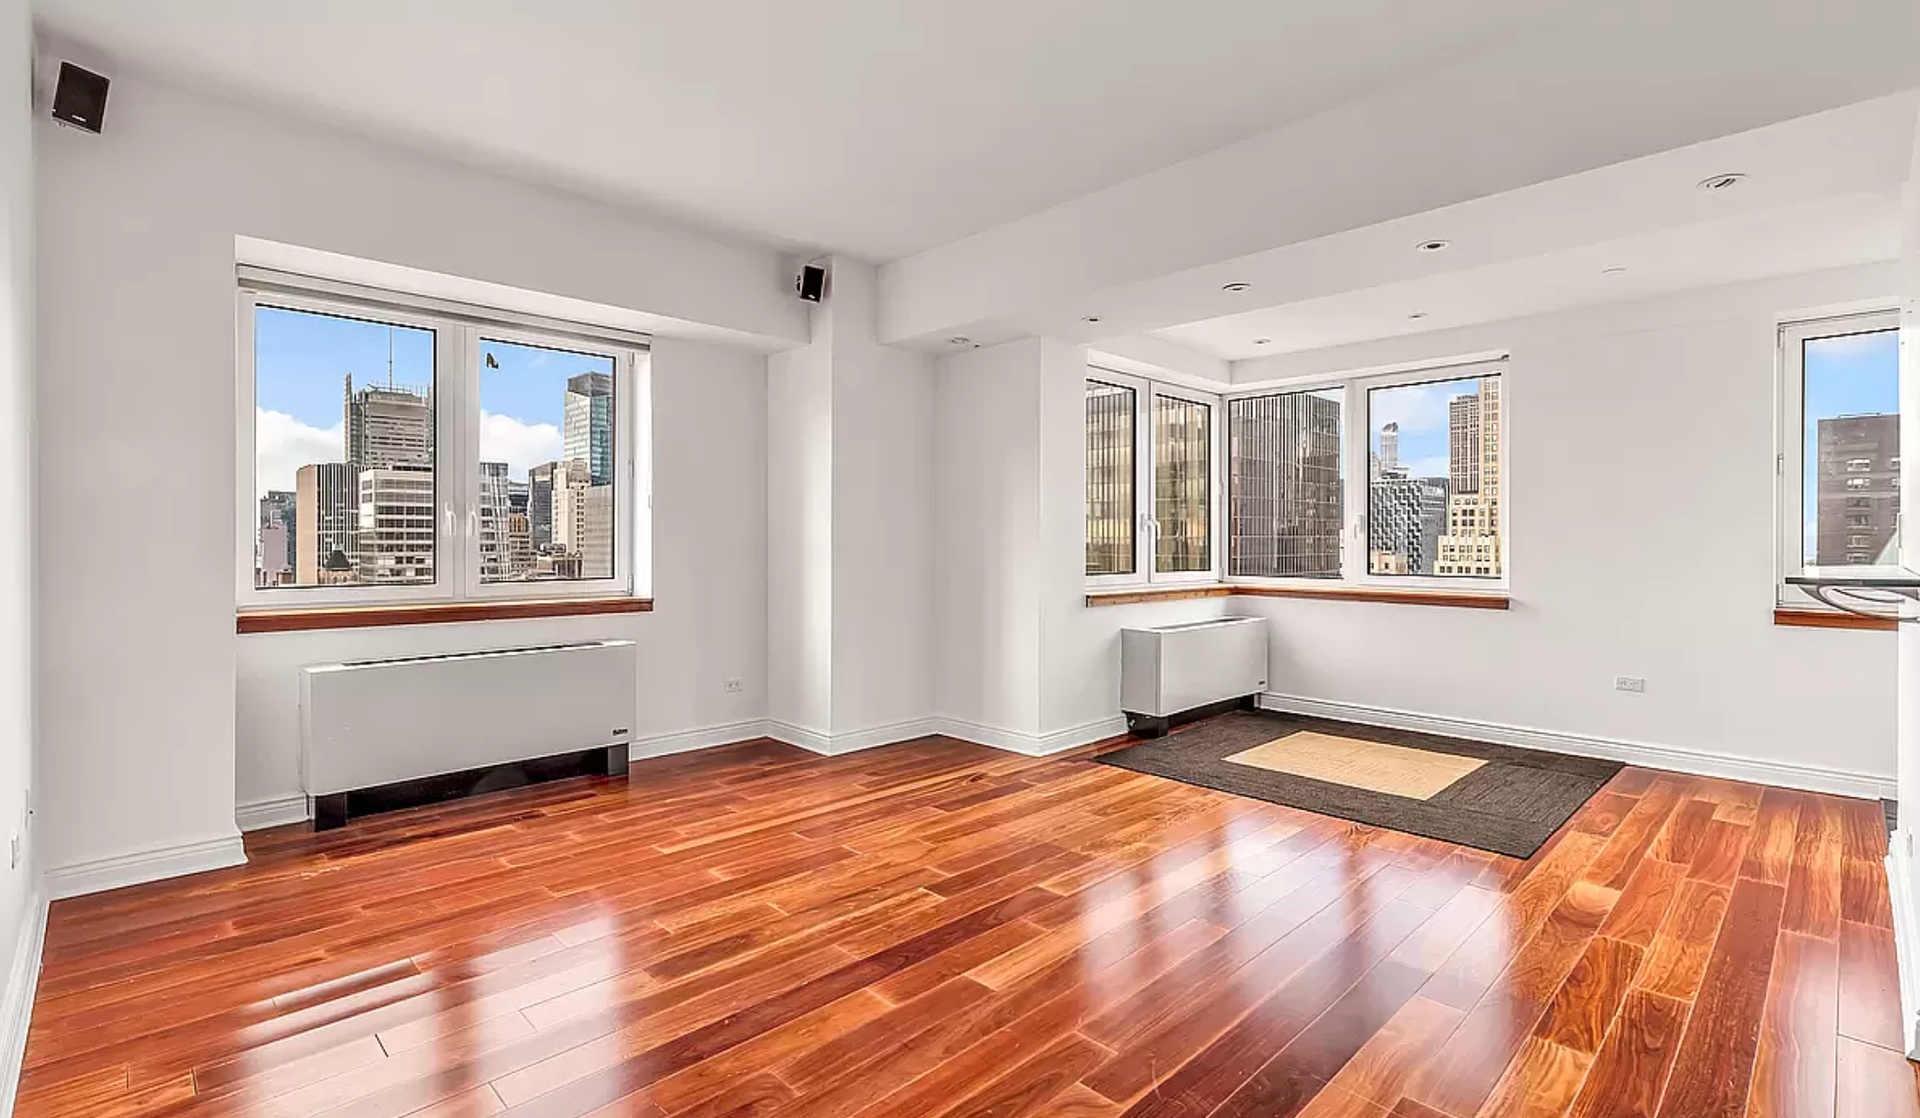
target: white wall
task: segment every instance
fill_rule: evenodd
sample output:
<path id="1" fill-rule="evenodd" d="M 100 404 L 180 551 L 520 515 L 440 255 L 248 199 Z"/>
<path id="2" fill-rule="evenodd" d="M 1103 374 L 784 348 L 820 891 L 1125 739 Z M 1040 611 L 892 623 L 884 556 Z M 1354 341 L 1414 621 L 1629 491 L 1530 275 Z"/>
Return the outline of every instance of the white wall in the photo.
<path id="1" fill-rule="evenodd" d="M 0 113 L 0 199 L 4 206 L 0 253 L 0 509 L 8 510 L 8 525 L 0 535 L 0 843 L 20 829 L 26 792 L 34 777 L 35 708 L 34 609 L 34 432 L 32 423 L 34 351 L 32 117 L 28 94 L 31 63 L 28 17 L 25 4 L 0 5 L 0 87 L 7 99 Z M 30 982 L 27 960 L 34 950 L 31 927 L 38 913 L 32 887 L 38 853 L 30 840 L 20 866 L 0 858 L 0 967 L 6 967 L 6 1000 L 0 1004 L 0 1113 L 10 1108 L 18 1046 L 23 1044 L 25 1013 L 15 1014 Z"/>
<path id="2" fill-rule="evenodd" d="M 276 666 L 353 651 L 518 643 L 536 635 L 632 635 L 642 640 L 648 709 L 636 721 L 641 731 L 687 730 L 764 713 L 764 397 L 756 381 L 764 361 L 662 341 L 656 351 L 656 613 L 615 623 L 547 622 L 450 630 L 237 640 L 233 627 L 234 237 L 244 235 L 671 316 L 753 339 L 805 338 L 804 318 L 781 288 L 775 253 L 716 242 L 635 214 L 135 80 L 116 80 L 107 132 L 97 137 L 43 125 L 39 135 L 40 437 L 43 794 L 47 864 L 55 868 L 233 838 L 235 801 L 296 790 L 290 775 L 288 677 Z M 720 696 L 722 675 L 752 681 L 741 695 Z"/>
<path id="3" fill-rule="evenodd" d="M 1771 622 L 1775 573 L 1774 389 L 1777 316 L 1896 294 L 1895 272 L 1883 267 L 1805 276 L 1236 365 L 1236 380 L 1375 367 L 1496 350 L 1511 351 L 1507 386 L 1512 610 L 1501 612 L 1277 599 L 1236 599 L 1235 609 L 1272 619 L 1272 691 L 1302 698 L 1732 756 L 1765 764 L 1851 772 L 1890 782 L 1894 772 L 1895 639 L 1891 634 L 1775 627 Z M 1616 674 L 1646 677 L 1645 695 L 1615 692 Z"/>
<path id="4" fill-rule="evenodd" d="M 766 581 L 768 597 L 768 714 L 782 723 L 825 734 L 831 730 L 833 607 L 833 379 L 830 318 L 825 308 L 814 309 L 812 344 L 773 355 L 767 360 L 767 476 L 768 512 Z"/>
<path id="5" fill-rule="evenodd" d="M 875 270 L 864 262 L 836 256 L 826 301 L 814 311 L 810 344 L 769 357 L 769 634 L 770 716 L 806 744 L 829 751 L 875 744 L 913 733 L 930 712 L 932 700 L 932 361 L 922 354 L 879 345 L 875 338 Z"/>
<path id="6" fill-rule="evenodd" d="M 237 643 L 236 780 L 240 805 L 299 797 L 298 670 L 304 665 L 350 658 L 408 655 L 596 639 L 630 639 L 638 644 L 639 682 L 632 757 L 690 745 L 710 745 L 754 735 L 766 708 L 764 670 L 767 658 L 764 567 L 766 528 L 766 385 L 764 360 L 752 353 L 674 339 L 656 339 L 652 357 L 654 430 L 653 613 L 645 614 L 243 636 Z M 742 692 L 724 692 L 727 679 L 743 680 Z"/>

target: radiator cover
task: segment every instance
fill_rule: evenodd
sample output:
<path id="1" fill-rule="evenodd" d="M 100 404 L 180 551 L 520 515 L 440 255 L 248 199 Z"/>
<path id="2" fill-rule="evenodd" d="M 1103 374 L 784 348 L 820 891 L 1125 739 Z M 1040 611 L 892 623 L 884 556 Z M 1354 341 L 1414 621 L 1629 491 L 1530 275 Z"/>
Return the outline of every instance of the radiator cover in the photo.
<path id="1" fill-rule="evenodd" d="M 637 708 L 637 653 L 632 641 L 603 641 L 563 645 L 308 666 L 301 673 L 302 781 L 307 795 L 320 796 L 628 742 Z"/>
<path id="2" fill-rule="evenodd" d="M 1127 714 L 1163 718 L 1210 704 L 1261 693 L 1267 688 L 1268 645 L 1265 619 L 1254 617 L 1232 617 L 1152 628 L 1122 629 L 1121 710 Z"/>

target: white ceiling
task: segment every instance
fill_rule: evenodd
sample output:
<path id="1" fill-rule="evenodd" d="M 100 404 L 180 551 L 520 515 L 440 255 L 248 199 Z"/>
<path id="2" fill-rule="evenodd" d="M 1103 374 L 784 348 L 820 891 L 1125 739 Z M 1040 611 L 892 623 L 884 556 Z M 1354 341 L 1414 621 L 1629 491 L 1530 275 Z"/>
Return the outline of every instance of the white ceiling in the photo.
<path id="1" fill-rule="evenodd" d="M 793 249 L 841 251 L 882 262 L 935 246 L 1296 120 L 1536 30 L 1581 5 L 1574 0 L 1038 0 L 539 0 L 337 0 L 302 4 L 257 0 L 34 0 L 41 28 L 84 43 L 126 69 L 296 112 L 360 131 L 615 200 L 639 203 L 685 221 Z"/>

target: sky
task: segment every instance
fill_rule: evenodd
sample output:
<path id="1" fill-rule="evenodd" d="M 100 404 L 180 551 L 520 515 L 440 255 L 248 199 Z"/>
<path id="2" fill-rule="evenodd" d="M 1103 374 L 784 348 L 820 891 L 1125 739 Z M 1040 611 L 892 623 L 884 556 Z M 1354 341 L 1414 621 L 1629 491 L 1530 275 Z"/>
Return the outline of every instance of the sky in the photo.
<path id="1" fill-rule="evenodd" d="M 1898 412 L 1898 330 L 1886 330 L 1872 333 L 1809 339 L 1804 345 L 1803 542 L 1806 556 L 1816 552 L 1817 464 L 1817 426 L 1820 419 L 1844 415 Z"/>
<path id="2" fill-rule="evenodd" d="M 434 335 L 428 330 L 263 306 L 256 317 L 256 490 L 262 495 L 270 489 L 293 490 L 296 470 L 304 464 L 343 461 L 344 377 L 351 372 L 356 387 L 387 383 L 390 342 L 394 384 L 422 389 L 432 384 Z M 481 461 L 507 461 L 512 478 L 523 480 L 529 467 L 561 457 L 565 384 L 569 377 L 585 371 L 613 372 L 611 358 L 483 339 L 482 355 L 492 355 L 499 368 L 481 368 Z"/>
<path id="3" fill-rule="evenodd" d="M 1374 455 L 1380 454 L 1380 432 L 1387 423 L 1397 422 L 1399 426 L 1399 463 L 1415 478 L 1449 478 L 1450 400 L 1457 396 L 1478 395 L 1478 378 L 1463 378 L 1451 380 L 1370 390 L 1368 404 L 1371 430 L 1369 451 Z"/>

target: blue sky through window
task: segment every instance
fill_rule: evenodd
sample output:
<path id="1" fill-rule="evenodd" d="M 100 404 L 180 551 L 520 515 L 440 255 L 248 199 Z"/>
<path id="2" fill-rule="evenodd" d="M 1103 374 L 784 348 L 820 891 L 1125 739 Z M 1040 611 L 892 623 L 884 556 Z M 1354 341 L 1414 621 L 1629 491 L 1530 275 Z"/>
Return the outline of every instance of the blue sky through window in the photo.
<path id="1" fill-rule="evenodd" d="M 1817 436 L 1819 420 L 1844 415 L 1898 413 L 1898 330 L 1886 330 L 1867 333 L 1808 339 L 1803 346 L 1804 405 L 1803 456 L 1803 554 L 1814 555 L 1816 547 L 1817 473 Z"/>
<path id="2" fill-rule="evenodd" d="M 1398 460 L 1412 478 L 1450 478 L 1450 401 L 1457 396 L 1478 396 L 1479 386 L 1477 377 L 1370 390 L 1369 394 L 1370 454 L 1377 457 L 1381 452 L 1381 431 L 1387 423 L 1399 423 Z"/>
<path id="3" fill-rule="evenodd" d="M 387 383 L 390 342 L 393 382 L 420 390 L 433 384 L 434 334 L 429 330 L 262 305 L 255 318 L 257 491 L 293 489 L 296 469 L 305 464 L 343 461 L 344 377 L 351 372 L 356 387 Z M 528 467 L 562 457 L 565 385 L 570 377 L 586 371 L 614 372 L 611 358 L 483 339 L 481 375 L 481 460 L 507 462 L 513 478 L 524 480 Z M 498 368 L 485 365 L 489 354 Z"/>

